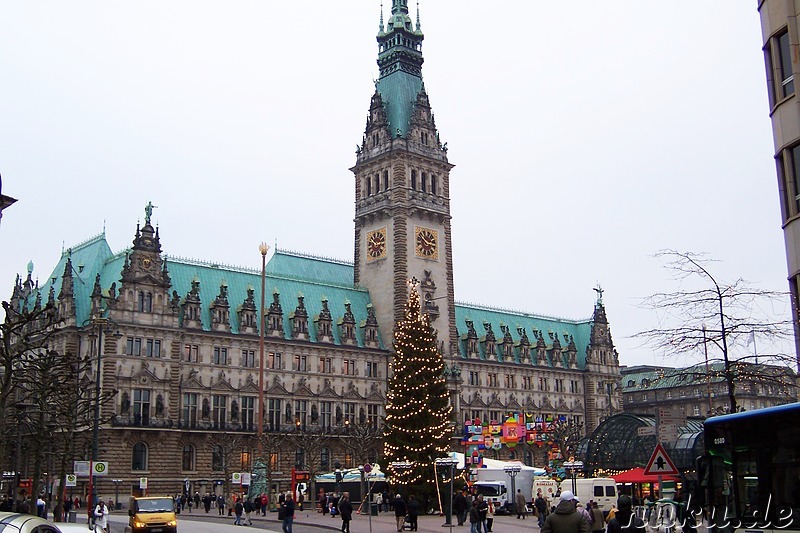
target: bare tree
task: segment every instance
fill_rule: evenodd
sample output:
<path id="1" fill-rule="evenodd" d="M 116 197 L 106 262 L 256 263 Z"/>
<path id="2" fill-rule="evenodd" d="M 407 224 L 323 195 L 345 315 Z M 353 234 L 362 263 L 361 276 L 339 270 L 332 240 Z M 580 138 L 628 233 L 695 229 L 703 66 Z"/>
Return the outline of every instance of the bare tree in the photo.
<path id="1" fill-rule="evenodd" d="M 280 453 L 288 438 L 287 433 L 277 432 L 263 432 L 259 443 L 261 450 L 261 457 L 257 457 L 264 465 L 265 470 L 264 474 L 266 479 L 266 494 L 270 495 L 270 487 L 272 486 L 273 466 L 272 457 Z"/>
<path id="2" fill-rule="evenodd" d="M 583 437 L 584 428 L 583 424 L 572 421 L 560 420 L 547 424 L 545 442 L 551 447 L 557 449 L 565 462 L 576 454 L 579 443 Z"/>
<path id="3" fill-rule="evenodd" d="M 303 465 L 296 465 L 309 471 L 310 486 L 309 493 L 313 498 L 316 488 L 314 482 L 315 477 L 318 470 L 321 466 L 321 458 L 323 450 L 329 446 L 334 435 L 328 429 L 321 427 L 312 427 L 314 428 L 298 429 L 288 435 L 288 443 L 297 449 L 302 450 L 303 454 Z"/>
<path id="4" fill-rule="evenodd" d="M 207 444 L 212 454 L 212 465 L 222 470 L 224 478 L 224 493 L 228 498 L 231 493 L 231 474 L 234 472 L 233 467 L 238 466 L 240 472 L 245 465 L 242 465 L 241 458 L 242 451 L 250 448 L 254 441 L 250 435 L 246 435 L 234 433 L 213 432 L 207 438 Z M 221 464 L 214 464 L 215 460 L 221 462 Z"/>
<path id="5" fill-rule="evenodd" d="M 761 378 L 785 385 L 787 381 L 793 382 L 795 357 L 784 353 L 770 352 L 739 354 L 735 349 L 741 349 L 757 339 L 765 340 L 767 346 L 773 346 L 792 337 L 791 319 L 773 318 L 764 310 L 787 298 L 786 293 L 755 288 L 741 278 L 729 283 L 718 280 L 710 270 L 711 260 L 704 254 L 664 250 L 656 253 L 681 286 L 678 291 L 653 294 L 644 300 L 643 307 L 655 309 L 663 326 L 639 332 L 634 336 L 670 356 L 705 353 L 710 345 L 717 350 L 707 358 L 707 362 L 722 361 L 722 373 L 727 388 L 730 411 L 738 411 L 735 393 L 737 381 L 743 378 L 743 372 L 752 372 L 754 368 L 743 363 L 769 362 L 786 369 L 784 373 L 764 372 Z"/>
<path id="6" fill-rule="evenodd" d="M 382 430 L 375 425 L 368 422 L 348 424 L 340 438 L 340 443 L 344 450 L 353 457 L 354 464 L 361 465 L 369 462 L 371 457 L 377 457 L 382 450 Z"/>

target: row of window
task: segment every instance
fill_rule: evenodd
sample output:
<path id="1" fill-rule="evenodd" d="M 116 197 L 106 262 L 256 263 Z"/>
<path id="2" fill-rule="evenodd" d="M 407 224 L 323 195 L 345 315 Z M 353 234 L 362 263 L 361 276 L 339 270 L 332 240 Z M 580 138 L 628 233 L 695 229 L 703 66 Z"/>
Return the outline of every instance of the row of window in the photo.
<path id="1" fill-rule="evenodd" d="M 469 408 L 464 411 L 465 415 L 464 417 L 466 424 L 478 420 L 492 424 L 502 424 L 508 413 L 505 411 L 489 410 L 491 411 L 475 410 Z M 583 423 L 583 416 L 571 414 L 565 415 L 554 415 L 550 413 L 535 413 L 535 420 L 564 420 L 578 424 Z"/>
<path id="2" fill-rule="evenodd" d="M 135 471 L 149 471 L 149 448 L 144 442 L 138 442 L 133 446 L 131 460 L 131 469 Z M 197 451 L 194 445 L 186 444 L 181 451 L 181 471 L 191 472 L 197 470 Z M 216 445 L 211 448 L 211 470 L 217 472 L 225 471 L 226 458 L 225 449 L 220 445 Z M 251 471 L 253 454 L 249 448 L 244 448 L 238 453 L 228 454 L 239 460 L 230 467 L 239 468 L 244 471 Z M 325 447 L 319 450 L 319 467 L 323 470 L 329 469 L 336 461 L 332 460 L 333 456 L 330 448 Z M 268 459 L 271 471 L 279 471 L 280 463 L 280 456 L 279 452 L 274 451 L 269 453 Z M 344 452 L 341 463 L 344 468 L 351 468 L 355 466 L 352 454 Z M 295 452 L 294 464 L 306 465 L 304 450 L 298 448 Z M 377 462 L 377 456 L 372 455 L 368 459 L 369 463 Z"/>
<path id="3" fill-rule="evenodd" d="M 162 357 L 162 341 L 159 339 L 136 337 L 127 337 L 126 341 L 125 352 L 126 355 L 136 356 L 157 357 Z"/>
<path id="4" fill-rule="evenodd" d="M 233 365 L 234 361 L 228 348 L 215 346 L 212 351 L 211 363 L 217 365 Z M 239 366 L 249 368 L 258 368 L 259 360 L 256 354 L 256 350 L 242 349 L 239 353 Z M 266 369 L 283 370 L 284 364 L 284 358 L 280 352 L 270 352 L 265 354 L 264 364 Z M 202 362 L 199 345 L 191 344 L 184 345 L 183 357 L 184 361 L 196 363 Z M 308 372 L 312 371 L 312 367 L 309 363 L 309 356 L 302 354 L 294 355 L 291 371 Z M 333 357 L 318 357 L 317 372 L 327 374 L 337 373 Z M 345 358 L 341 360 L 341 374 L 353 376 L 358 375 L 357 367 L 359 363 L 354 359 Z M 379 362 L 367 361 L 364 365 L 364 377 L 379 377 Z"/>
<path id="5" fill-rule="evenodd" d="M 432 194 L 438 194 L 439 187 L 438 183 L 439 179 L 436 174 L 429 174 L 423 171 L 418 173 L 417 170 L 411 170 L 411 189 Z M 384 192 L 389 190 L 390 186 L 388 169 L 381 172 L 383 173 L 378 172 L 373 175 L 369 175 L 365 176 L 364 191 L 366 196 L 370 196 Z"/>
<path id="6" fill-rule="evenodd" d="M 581 393 L 580 382 L 577 380 L 567 380 L 560 378 L 555 378 L 539 377 L 537 381 L 531 376 L 521 376 L 522 390 L 536 390 L 546 392 L 551 390 L 550 384 L 552 380 L 553 385 L 552 390 L 555 392 Z M 481 372 L 477 371 L 470 371 L 468 375 L 468 384 L 472 386 L 481 387 L 483 383 Z M 517 375 L 513 374 L 504 374 L 503 385 L 505 389 L 517 389 Z M 488 372 L 486 375 L 486 387 L 500 387 L 499 374 L 495 372 Z"/>
<path id="7" fill-rule="evenodd" d="M 311 423 L 327 428 L 335 425 L 352 424 L 367 424 L 374 428 L 378 428 L 379 418 L 379 406 L 375 404 L 360 406 L 353 402 L 336 403 L 331 401 L 322 401 L 313 404 L 306 400 L 292 400 L 277 398 L 268 398 L 266 402 L 266 414 L 265 423 L 268 429 L 273 430 L 279 429 L 283 425 L 296 425 L 304 427 Z M 244 396 L 234 399 L 226 395 L 212 395 L 208 398 L 203 398 L 197 393 L 183 393 L 182 398 L 181 425 L 192 427 L 202 418 L 207 418 L 217 427 L 224 427 L 229 420 L 237 420 L 247 427 L 254 425 L 257 401 L 255 397 Z M 137 389 L 134 393 L 134 413 L 149 413 L 150 405 L 150 392 Z M 147 395 L 146 403 L 140 403 L 137 409 L 136 400 L 144 391 Z"/>

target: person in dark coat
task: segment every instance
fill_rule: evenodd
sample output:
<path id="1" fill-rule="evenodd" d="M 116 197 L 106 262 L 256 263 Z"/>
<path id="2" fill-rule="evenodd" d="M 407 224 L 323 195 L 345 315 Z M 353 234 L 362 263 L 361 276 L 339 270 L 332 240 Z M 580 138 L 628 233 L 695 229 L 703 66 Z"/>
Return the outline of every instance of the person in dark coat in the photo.
<path id="1" fill-rule="evenodd" d="M 541 530 L 541 533 L 590 533 L 590 525 L 583 515 L 577 512 L 577 506 L 578 501 L 571 491 L 564 491 L 561 495 L 561 500 L 554 512 L 548 515 Z"/>
<path id="2" fill-rule="evenodd" d="M 407 508 L 408 520 L 409 518 L 410 531 L 418 531 L 418 518 L 420 511 L 420 503 L 415 499 L 414 494 L 410 495 L 406 506 Z"/>
<path id="3" fill-rule="evenodd" d="M 470 533 L 481 533 L 481 518 L 480 513 L 478 510 L 478 500 L 474 499 L 470 508 L 469 513 Z"/>
<path id="4" fill-rule="evenodd" d="M 350 522 L 352 518 L 353 507 L 349 497 L 349 492 L 344 492 L 340 499 L 338 508 L 342 521 L 342 525 L 341 529 L 342 533 L 350 533 Z"/>
<path id="5" fill-rule="evenodd" d="M 281 504 L 282 516 L 282 529 L 284 533 L 292 533 L 292 528 L 295 511 L 295 504 L 290 493 L 289 492 Z"/>
<path id="6" fill-rule="evenodd" d="M 453 509 L 456 514 L 457 519 L 457 523 L 459 526 L 463 526 L 467 518 L 467 514 L 469 510 L 469 504 L 465 495 L 464 496 L 464 491 L 460 491 L 460 492 L 456 494 L 453 500 Z"/>
<path id="7" fill-rule="evenodd" d="M 624 494 L 619 497 L 617 504 L 617 510 L 613 518 L 608 522 L 607 529 L 607 533 L 631 533 L 644 531 L 645 525 L 641 518 L 635 515 L 632 510 L 632 501 L 630 497 Z"/>
<path id="8" fill-rule="evenodd" d="M 397 524 L 397 531 L 402 532 L 404 528 L 405 517 L 407 511 L 406 504 L 402 497 L 402 496 L 399 492 L 393 502 L 393 506 Z"/>

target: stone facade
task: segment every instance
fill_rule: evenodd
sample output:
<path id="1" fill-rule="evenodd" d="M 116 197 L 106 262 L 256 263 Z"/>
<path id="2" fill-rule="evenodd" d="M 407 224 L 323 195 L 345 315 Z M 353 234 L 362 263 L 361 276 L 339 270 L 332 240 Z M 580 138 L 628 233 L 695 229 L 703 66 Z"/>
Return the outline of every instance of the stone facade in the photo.
<path id="1" fill-rule="evenodd" d="M 12 299 L 15 305 L 29 305 L 38 293 L 59 295 L 53 298 L 63 321 L 57 347 L 97 359 L 98 332 L 103 331 L 101 389 L 118 393 L 102 410 L 100 460 L 110 461 L 108 477 L 99 480 L 100 495 L 112 493 L 111 479 L 121 480 L 121 493 L 137 492 L 140 478 L 147 477 L 150 492 L 221 491 L 220 483 L 232 472 L 251 471 L 256 450 L 257 421 L 263 415 L 265 435 L 327 434 L 331 436 L 312 458 L 287 439 L 269 459 L 276 488 L 286 489 L 291 468 L 298 464 L 319 472 L 379 460 L 379 449 L 346 446 L 352 432 L 363 427 L 379 429 L 384 412 L 393 328 L 406 300 L 410 277 L 417 279 L 425 308 L 438 334 L 455 412 L 453 446 L 459 450 L 460 426 L 465 419 L 500 420 L 509 412 L 527 412 L 543 417 L 566 417 L 591 431 L 608 412 L 621 410 L 619 363 L 600 290 L 589 319 L 572 320 L 455 302 L 449 177 L 452 166 L 439 136 L 421 76 L 421 30 L 411 24 L 405 0 L 394 0 L 390 25 L 379 32 L 381 78 L 371 102 L 368 121 L 354 167 L 356 208 L 353 264 L 276 250 L 268 262 L 265 277 L 266 294 L 261 295 L 262 272 L 165 256 L 159 230 L 151 224 L 152 205 L 147 207 L 144 226 L 136 228 L 132 247 L 114 254 L 102 235 L 68 249 L 42 288 L 18 280 Z M 264 337 L 264 376 L 261 390 L 260 367 L 262 330 Z M 83 377 L 83 383 L 92 387 L 94 370 Z M 409 87 L 414 88 L 413 99 L 400 94 Z M 522 451 L 525 460 L 531 464 L 534 454 Z"/>

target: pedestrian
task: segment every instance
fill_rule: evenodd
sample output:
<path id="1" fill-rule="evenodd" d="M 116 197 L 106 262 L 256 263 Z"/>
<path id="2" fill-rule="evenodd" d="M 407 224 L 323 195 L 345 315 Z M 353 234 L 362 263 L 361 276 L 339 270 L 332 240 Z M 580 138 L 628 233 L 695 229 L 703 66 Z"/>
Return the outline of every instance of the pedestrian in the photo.
<path id="1" fill-rule="evenodd" d="M 399 492 L 393 501 L 393 506 L 396 519 L 397 532 L 402 532 L 404 528 L 405 518 L 407 510 L 405 502 L 403 499 L 401 494 Z"/>
<path id="2" fill-rule="evenodd" d="M 586 508 L 584 508 L 583 504 L 579 502 L 579 503 L 576 504 L 576 511 L 583 516 L 583 517 L 590 526 L 591 529 L 591 523 L 592 519 L 590 514 Z"/>
<path id="3" fill-rule="evenodd" d="M 41 494 L 37 499 L 36 503 L 37 509 L 37 516 L 41 518 L 46 518 L 45 506 L 46 506 L 45 502 Z"/>
<path id="4" fill-rule="evenodd" d="M 608 522 L 607 533 L 632 533 L 644 531 L 645 525 L 641 518 L 635 515 L 632 510 L 632 502 L 630 496 L 622 494 L 619 498 L 617 504 L 617 510 L 614 517 Z"/>
<path id="5" fill-rule="evenodd" d="M 537 496 L 534 502 L 534 506 L 537 516 L 540 529 L 541 529 L 544 523 L 546 517 L 549 513 L 549 503 L 542 493 L 540 488 L 537 492 Z"/>
<path id="6" fill-rule="evenodd" d="M 480 518 L 479 527 L 479 531 L 486 533 L 487 531 L 488 505 L 484 499 L 482 494 L 479 494 L 476 499 L 478 512 Z"/>
<path id="7" fill-rule="evenodd" d="M 184 510 L 186 506 L 187 502 L 187 498 L 186 494 L 182 494 L 180 497 L 179 504 L 181 510 Z"/>
<path id="8" fill-rule="evenodd" d="M 201 498 L 198 491 L 197 490 L 194 496 L 194 500 L 195 508 L 199 510 L 201 505 Z"/>
<path id="9" fill-rule="evenodd" d="M 245 521 L 247 526 L 252 526 L 251 514 L 255 508 L 254 504 L 248 496 L 244 503 Z"/>
<path id="10" fill-rule="evenodd" d="M 328 503 L 328 499 L 327 495 L 324 490 L 325 489 L 320 489 L 319 494 L 319 500 L 318 500 L 321 510 L 323 517 L 327 514 L 329 510 Z"/>
<path id="11" fill-rule="evenodd" d="M 578 501 L 571 491 L 562 491 L 560 498 L 560 503 L 556 506 L 555 511 L 547 516 L 540 533 L 590 533 L 589 523 L 582 515 L 577 512 L 576 507 Z"/>
<path id="12" fill-rule="evenodd" d="M 344 492 L 340 499 L 338 508 L 342 521 L 342 525 L 341 529 L 342 533 L 350 533 L 350 522 L 352 519 L 353 507 L 349 497 L 349 492 Z"/>
<path id="13" fill-rule="evenodd" d="M 262 494 L 261 499 L 261 512 L 262 516 L 266 516 L 266 513 L 268 509 L 269 503 L 269 496 L 266 494 Z"/>
<path id="14" fill-rule="evenodd" d="M 383 500 L 382 493 L 378 493 L 375 497 L 375 503 L 377 507 L 378 512 L 382 511 Z"/>
<path id="15" fill-rule="evenodd" d="M 488 508 L 487 509 L 485 528 L 486 533 L 492 533 L 492 527 L 494 518 L 495 510 L 494 502 L 490 500 L 487 503 Z"/>
<path id="16" fill-rule="evenodd" d="M 242 525 L 242 518 L 244 507 L 240 500 L 237 500 L 234 506 L 234 515 L 235 513 L 234 525 Z"/>
<path id="17" fill-rule="evenodd" d="M 591 518 L 590 523 L 592 533 L 603 533 L 605 529 L 605 523 L 603 513 L 599 508 L 598 504 L 590 500 L 587 505 L 587 509 L 589 513 Z"/>
<path id="18" fill-rule="evenodd" d="M 220 494 L 220 495 L 217 496 L 216 500 L 216 504 L 218 511 L 219 516 L 224 516 L 225 501 L 224 496 Z"/>
<path id="19" fill-rule="evenodd" d="M 413 494 L 411 494 L 406 505 L 408 517 L 410 531 L 418 531 L 418 518 L 420 511 L 420 504 L 415 498 Z"/>
<path id="20" fill-rule="evenodd" d="M 282 529 L 284 533 L 292 533 L 292 526 L 294 517 L 295 509 L 295 505 L 291 495 L 289 493 L 281 504 L 281 509 L 283 509 L 282 518 Z"/>
<path id="21" fill-rule="evenodd" d="M 384 512 L 389 512 L 389 505 L 391 504 L 390 497 L 390 496 L 387 490 L 382 491 L 382 497 L 384 509 L 383 508 Z"/>
<path id="22" fill-rule="evenodd" d="M 481 533 L 481 519 L 480 514 L 478 510 L 478 501 L 476 498 L 472 503 L 469 513 L 470 533 Z"/>
<path id="23" fill-rule="evenodd" d="M 458 492 L 455 496 L 453 500 L 453 509 L 456 514 L 457 522 L 458 526 L 463 526 L 467 518 L 467 514 L 469 510 L 468 502 L 463 490 Z"/>
<path id="24" fill-rule="evenodd" d="M 521 491 L 521 489 L 517 489 L 517 492 L 515 498 L 516 511 L 517 515 L 517 519 L 525 519 L 527 514 L 527 502 L 525 496 Z"/>
<path id="25" fill-rule="evenodd" d="M 108 533 L 108 520 L 109 510 L 102 499 L 99 500 L 94 512 L 95 522 L 96 525 L 102 528 L 105 533 Z"/>
<path id="26" fill-rule="evenodd" d="M 211 508 L 212 498 L 210 494 L 206 493 L 203 498 L 203 503 L 205 511 L 207 514 L 209 513 Z"/>
<path id="27" fill-rule="evenodd" d="M 192 510 L 194 503 L 192 498 L 190 497 L 188 498 L 187 499 L 187 504 L 190 514 L 192 511 Z"/>

